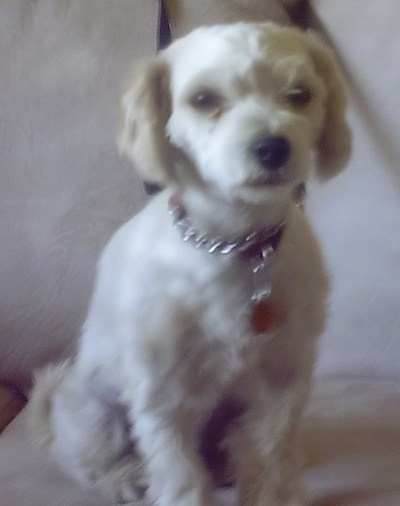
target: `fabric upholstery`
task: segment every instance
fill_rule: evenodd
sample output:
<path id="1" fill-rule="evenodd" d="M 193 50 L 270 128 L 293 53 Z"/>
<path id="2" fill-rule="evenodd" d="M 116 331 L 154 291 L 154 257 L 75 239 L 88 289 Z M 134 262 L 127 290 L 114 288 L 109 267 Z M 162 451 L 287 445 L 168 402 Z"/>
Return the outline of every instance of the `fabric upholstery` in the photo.
<path id="1" fill-rule="evenodd" d="M 400 341 L 399 337 L 400 321 L 400 147 L 399 139 L 400 123 L 399 105 L 397 98 L 400 87 L 400 33 L 398 29 L 400 6 L 398 0 L 386 0 L 383 4 L 370 0 L 313 0 L 312 5 L 320 27 L 326 31 L 328 38 L 335 48 L 345 70 L 350 96 L 350 119 L 354 138 L 353 153 L 349 166 L 338 178 L 311 191 L 309 210 L 324 249 L 332 279 L 332 291 L 328 326 L 320 347 L 319 374 L 400 380 Z"/>
<path id="2" fill-rule="evenodd" d="M 400 502 L 400 387 L 397 383 L 381 382 L 328 381 L 320 383 L 316 386 L 304 424 L 303 437 L 306 454 L 305 481 L 313 506 L 398 506 Z M 7 428 L 0 438 L 0 506 L 107 506 L 107 502 L 92 489 L 80 486 L 56 467 L 45 451 L 33 447 L 26 432 L 25 412 L 22 412 Z M 221 506 L 235 506 L 234 492 L 227 491 L 219 494 Z"/>
<path id="3" fill-rule="evenodd" d="M 115 144 L 118 125 L 118 98 L 134 61 L 155 52 L 158 0 L 135 1 L 124 0 L 3 0 L 0 5 L 0 56 L 1 78 L 0 101 L 0 231 L 2 247 L 0 264 L 0 378 L 24 388 L 30 381 L 32 368 L 71 352 L 85 314 L 99 252 L 113 231 L 144 203 L 141 184 L 128 162 L 119 156 Z"/>

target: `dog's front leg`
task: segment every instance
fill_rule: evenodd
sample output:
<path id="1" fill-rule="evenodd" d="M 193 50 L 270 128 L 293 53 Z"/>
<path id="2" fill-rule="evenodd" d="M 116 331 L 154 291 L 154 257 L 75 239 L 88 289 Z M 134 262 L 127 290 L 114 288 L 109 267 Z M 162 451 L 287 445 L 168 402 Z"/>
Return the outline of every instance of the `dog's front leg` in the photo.
<path id="1" fill-rule="evenodd" d="M 146 463 L 149 484 L 148 495 L 151 501 L 158 506 L 211 506 L 215 503 L 212 495 L 210 483 L 198 454 L 195 426 L 196 422 L 194 417 L 177 408 L 173 411 L 161 413 L 156 408 L 136 412 L 133 417 L 134 435 Z"/>
<path id="2" fill-rule="evenodd" d="M 275 391 L 266 384 L 262 383 L 254 387 L 258 390 L 249 411 L 245 416 L 241 425 L 232 436 L 232 444 L 236 467 L 240 501 L 240 506 L 303 506 L 307 504 L 300 484 L 299 467 L 299 456 L 297 438 L 299 416 L 309 387 L 305 385 L 294 384 L 282 391 Z"/>

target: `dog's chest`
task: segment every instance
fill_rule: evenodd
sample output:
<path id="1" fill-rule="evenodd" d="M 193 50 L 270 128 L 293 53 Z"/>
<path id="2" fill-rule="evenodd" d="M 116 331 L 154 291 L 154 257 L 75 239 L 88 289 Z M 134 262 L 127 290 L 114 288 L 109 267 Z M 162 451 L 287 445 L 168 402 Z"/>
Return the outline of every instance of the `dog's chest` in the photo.
<path id="1" fill-rule="evenodd" d="M 254 273 L 254 263 L 238 257 L 223 259 L 210 255 L 204 259 L 203 264 L 192 272 L 190 294 L 188 298 L 191 305 L 191 313 L 210 340 L 237 342 L 244 344 L 255 331 L 252 321 L 257 302 L 261 300 L 268 301 L 276 284 L 276 262 L 273 260 L 258 272 Z"/>
<path id="2" fill-rule="evenodd" d="M 190 313 L 193 320 L 193 332 L 196 336 L 196 341 L 204 343 L 214 353 L 213 347 L 220 352 L 224 362 L 232 365 L 233 369 L 241 367 L 242 362 L 248 362 L 251 354 L 257 355 L 257 347 L 268 339 L 269 329 L 265 328 L 265 333 L 254 328 L 254 314 L 259 304 L 253 299 L 254 294 L 263 287 L 268 294 L 272 288 L 273 276 L 270 269 L 266 269 L 264 273 L 260 273 L 255 281 L 252 271 L 252 266 L 241 260 L 221 262 L 218 266 L 211 264 L 215 261 L 211 256 L 208 267 L 199 270 L 193 280 L 191 300 L 192 304 Z M 263 300 L 268 304 L 269 296 Z"/>
<path id="3" fill-rule="evenodd" d="M 247 269 L 240 265 L 232 265 L 231 267 L 216 274 L 213 282 L 203 284 L 200 279 L 199 283 L 197 296 L 200 303 L 199 322 L 204 331 L 210 339 L 213 339 L 231 342 L 239 342 L 246 338 L 246 336 L 249 331 L 249 313 L 251 309 L 253 288 L 251 276 Z"/>

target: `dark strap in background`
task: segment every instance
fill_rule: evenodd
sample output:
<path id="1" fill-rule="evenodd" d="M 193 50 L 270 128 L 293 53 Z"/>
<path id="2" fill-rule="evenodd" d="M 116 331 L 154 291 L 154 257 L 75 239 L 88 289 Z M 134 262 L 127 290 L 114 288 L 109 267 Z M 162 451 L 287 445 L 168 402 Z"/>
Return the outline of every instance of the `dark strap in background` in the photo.
<path id="1" fill-rule="evenodd" d="M 158 36 L 157 43 L 157 49 L 160 50 L 164 48 L 170 44 L 171 40 L 171 30 L 169 22 L 167 9 L 163 0 L 159 0 L 160 7 L 159 10 Z"/>

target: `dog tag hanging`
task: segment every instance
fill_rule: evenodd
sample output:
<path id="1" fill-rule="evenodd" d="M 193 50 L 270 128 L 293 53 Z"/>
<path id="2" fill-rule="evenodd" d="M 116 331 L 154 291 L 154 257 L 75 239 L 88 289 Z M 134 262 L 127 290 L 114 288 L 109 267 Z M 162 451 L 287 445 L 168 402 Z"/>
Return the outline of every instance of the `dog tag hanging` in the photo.
<path id="1" fill-rule="evenodd" d="M 273 329 L 274 327 L 278 325 L 281 318 L 278 310 L 274 306 L 270 300 L 265 299 L 256 303 L 253 307 L 251 315 L 251 327 L 254 333 L 257 335 L 261 334 Z"/>
<path id="2" fill-rule="evenodd" d="M 272 247 L 268 246 L 263 248 L 258 256 L 252 258 L 250 263 L 252 275 L 253 289 L 253 293 L 251 299 L 253 303 L 257 303 L 269 297 L 271 293 L 271 284 L 268 279 L 266 267 L 269 259 L 270 254 L 273 252 Z"/>
<path id="3" fill-rule="evenodd" d="M 285 229 L 285 221 L 279 222 L 275 226 L 253 232 L 241 238 L 230 238 L 224 239 L 219 236 L 211 237 L 195 228 L 189 218 L 179 195 L 173 195 L 169 201 L 169 212 L 172 217 L 174 225 L 181 233 L 183 241 L 192 243 L 196 249 L 204 250 L 211 254 L 231 255 L 239 257 L 240 261 L 249 263 L 252 288 L 250 301 L 246 306 L 246 313 L 249 319 L 249 327 L 256 336 L 267 332 L 276 326 L 282 320 L 282 315 L 271 297 L 272 287 L 269 265 L 273 254 L 279 246 Z"/>
<path id="4" fill-rule="evenodd" d="M 273 251 L 272 247 L 269 245 L 261 250 L 260 255 L 252 259 L 251 263 L 251 267 L 253 282 L 253 293 L 251 299 L 252 307 L 250 317 L 251 328 L 255 335 L 264 333 L 270 330 L 278 324 L 280 319 L 279 313 L 274 306 L 270 298 L 272 287 L 267 275 L 267 266 L 269 258 Z"/>

